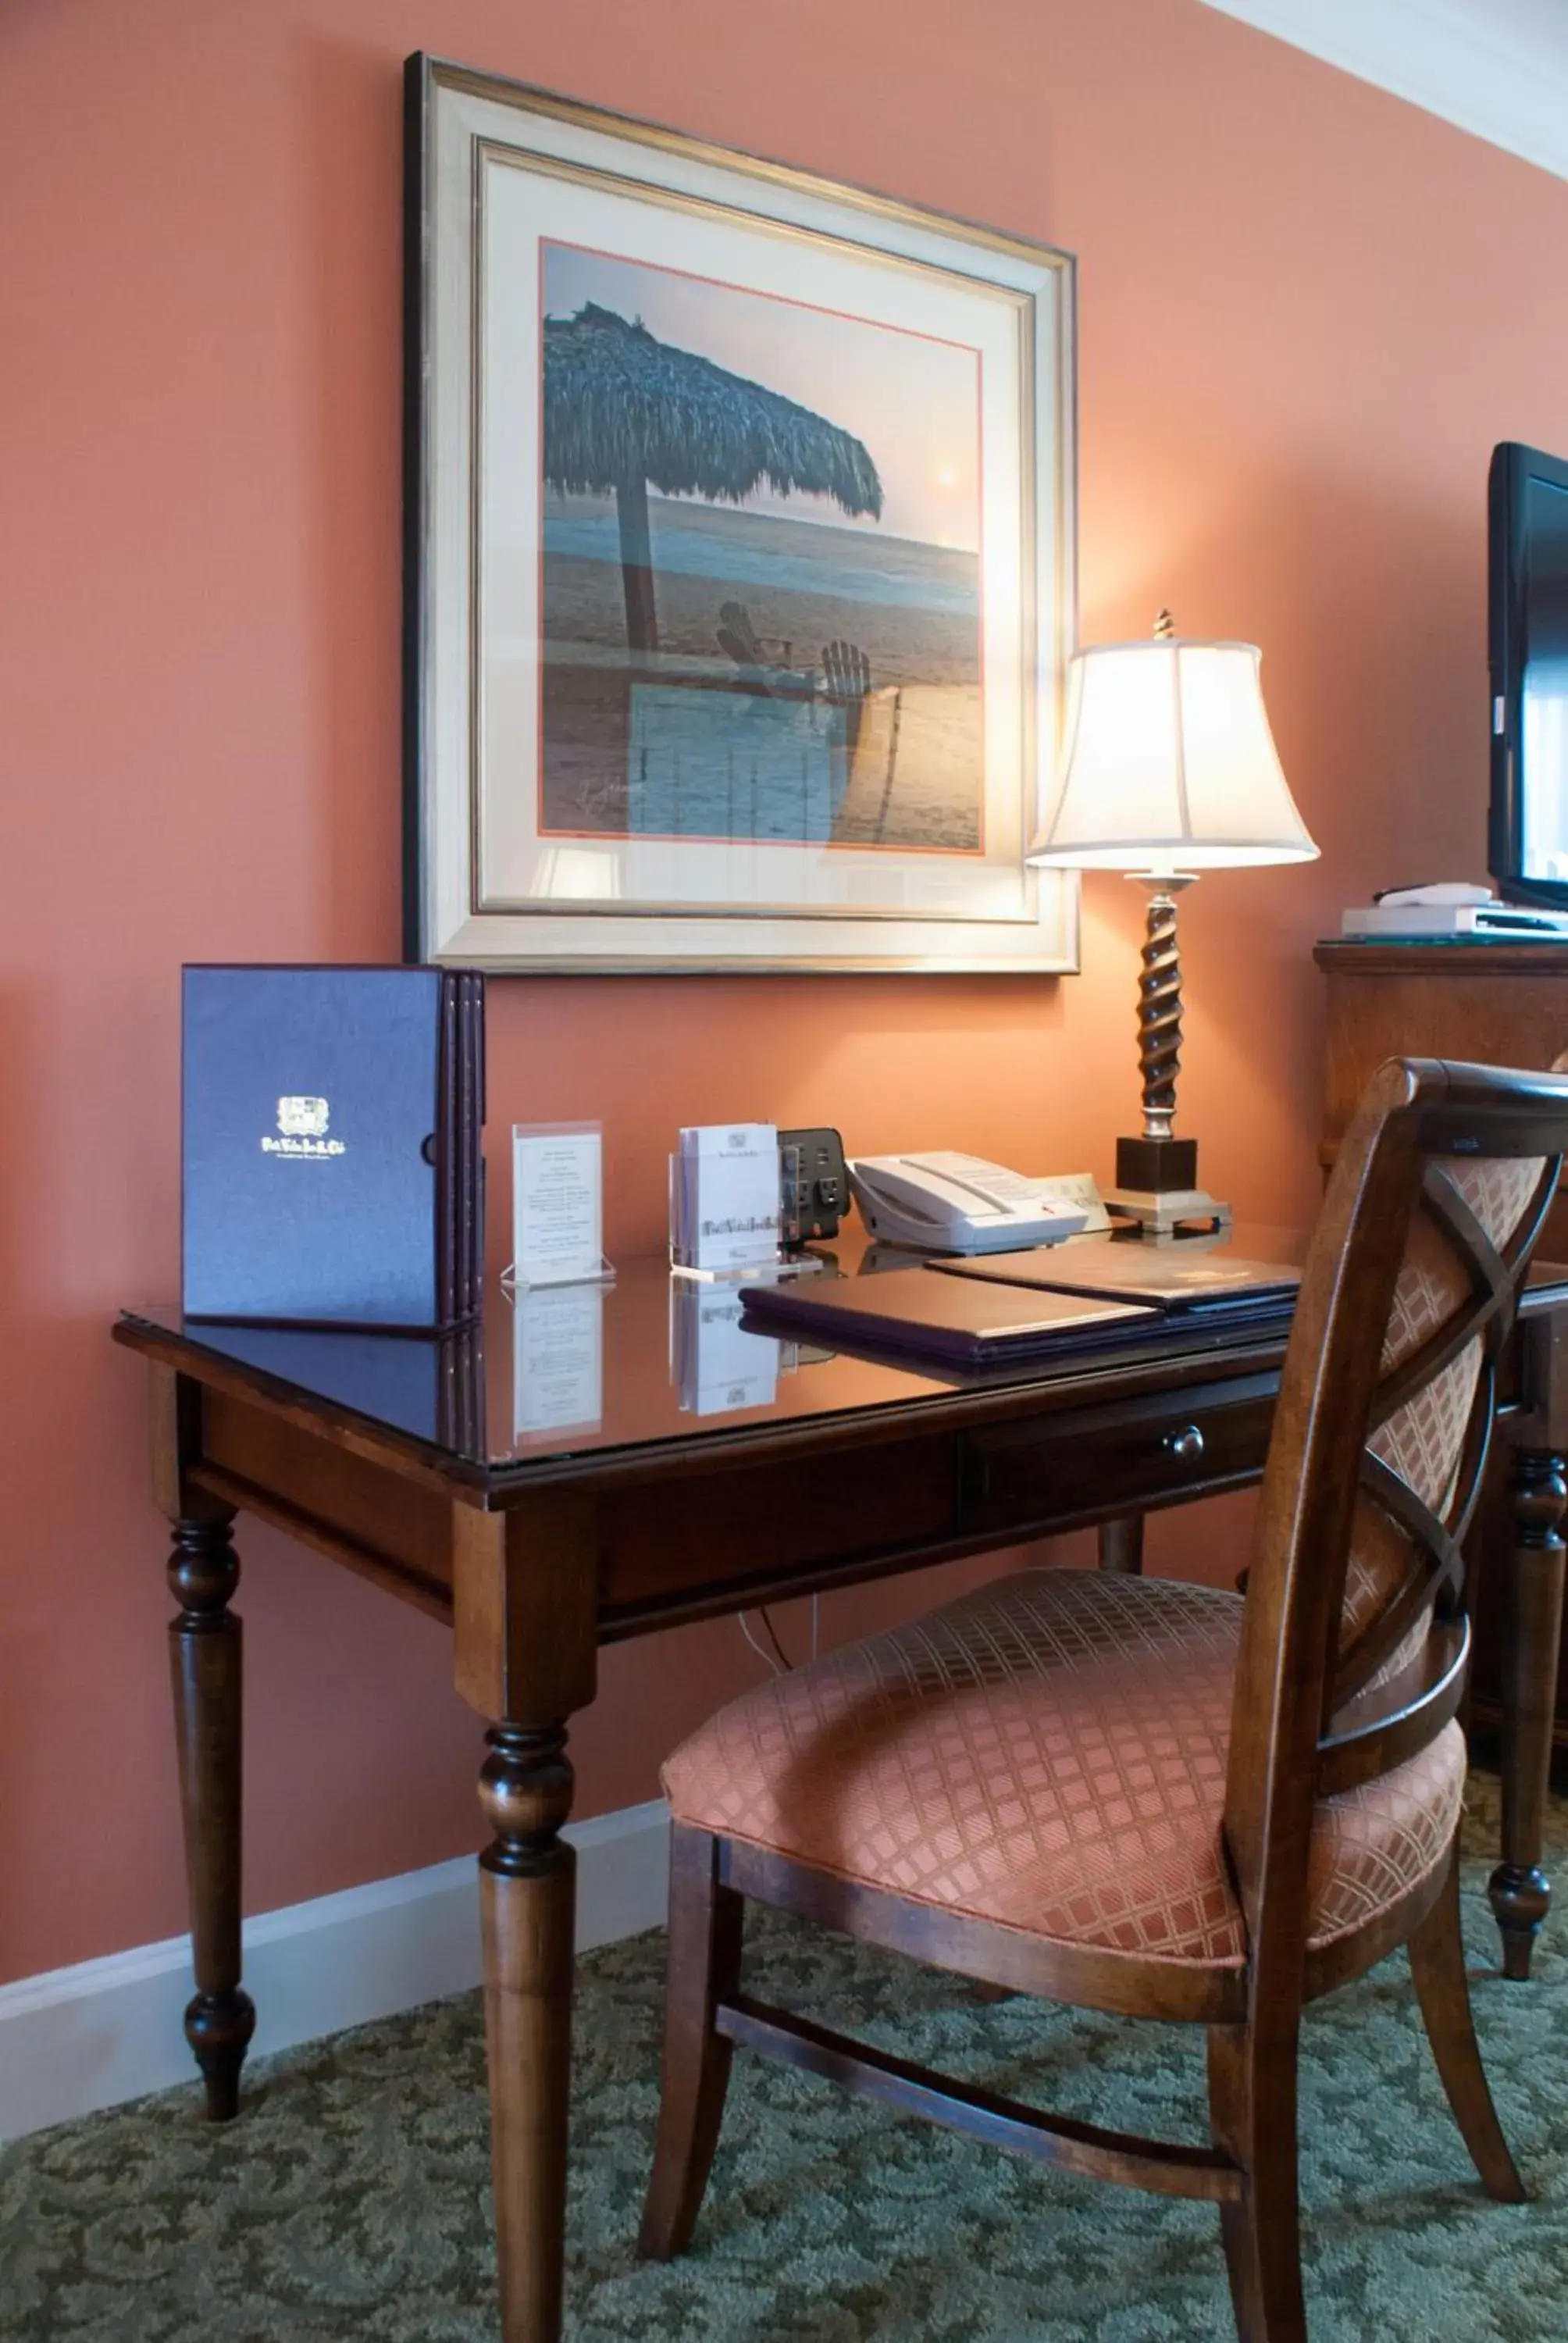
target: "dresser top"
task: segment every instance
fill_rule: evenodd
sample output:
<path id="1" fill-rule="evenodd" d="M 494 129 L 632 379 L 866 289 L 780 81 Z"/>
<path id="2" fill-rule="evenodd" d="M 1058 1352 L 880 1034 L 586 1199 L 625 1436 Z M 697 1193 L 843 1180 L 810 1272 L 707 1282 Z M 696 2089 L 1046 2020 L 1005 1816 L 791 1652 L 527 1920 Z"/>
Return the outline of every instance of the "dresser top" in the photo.
<path id="1" fill-rule="evenodd" d="M 1314 947 L 1314 960 L 1328 974 L 1407 975 L 1568 977 L 1568 938 L 1527 940 L 1459 938 L 1335 939 L 1320 940 Z"/>

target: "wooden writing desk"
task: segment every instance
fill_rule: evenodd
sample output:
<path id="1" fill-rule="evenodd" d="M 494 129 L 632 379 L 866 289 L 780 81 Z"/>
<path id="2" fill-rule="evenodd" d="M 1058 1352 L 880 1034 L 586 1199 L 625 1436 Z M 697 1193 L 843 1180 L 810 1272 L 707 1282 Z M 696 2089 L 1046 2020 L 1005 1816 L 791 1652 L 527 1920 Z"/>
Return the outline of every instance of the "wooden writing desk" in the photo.
<path id="1" fill-rule="evenodd" d="M 662 1262 L 631 1264 L 612 1290 L 493 1297 L 481 1343 L 194 1325 L 156 1311 L 126 1313 L 114 1333 L 151 1365 L 155 1499 L 173 1524 L 171 1657 L 197 1989 L 185 2021 L 215 2118 L 233 2116 L 254 2013 L 240 1986 L 240 1623 L 228 1607 L 239 1576 L 231 1528 L 236 1511 L 252 1513 L 452 1626 L 457 1688 L 487 1725 L 478 1797 L 492 1838 L 478 1859 L 504 2343 L 548 2343 L 560 2332 L 575 1859 L 560 1835 L 573 1801 L 567 1724 L 594 1699 L 599 1644 L 782 1596 L 850 1584 L 1082 1524 L 1101 1523 L 1104 1566 L 1139 1567 L 1141 1510 L 1231 1489 L 1257 1477 L 1263 1462 L 1283 1345 L 1254 1336 L 1226 1349 L 1182 1336 L 1149 1353 L 968 1378 L 806 1353 L 724 1327 L 715 1288 L 672 1283 Z M 1508 1682 L 1503 1857 L 1493 1886 L 1511 1975 L 1523 1976 L 1549 1892 L 1539 1865 L 1564 1553 L 1556 1530 L 1568 1493 L 1568 1271 L 1538 1272 L 1514 1342 L 1518 1621 Z M 852 1240 L 836 1250 L 850 1274 L 862 1252 Z"/>

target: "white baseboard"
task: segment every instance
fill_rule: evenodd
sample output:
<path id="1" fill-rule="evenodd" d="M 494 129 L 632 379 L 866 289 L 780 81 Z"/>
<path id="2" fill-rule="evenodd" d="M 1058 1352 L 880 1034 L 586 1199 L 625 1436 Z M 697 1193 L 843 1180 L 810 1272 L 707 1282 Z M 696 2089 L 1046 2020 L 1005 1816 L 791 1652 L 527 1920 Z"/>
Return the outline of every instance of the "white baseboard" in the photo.
<path id="1" fill-rule="evenodd" d="M 244 1924 L 245 1983 L 259 2013 L 252 2054 L 274 2051 L 473 1987 L 481 1979 L 476 1865 L 466 1857 L 257 1916 Z M 190 1940 L 180 1936 L 0 1986 L 0 2139 L 8 2139 L 193 2079 L 196 2070 L 183 2034 L 183 2011 L 190 1992 Z M 666 1913 L 668 1821 L 663 1801 L 651 1801 L 568 1827 L 578 1852 L 578 1946 L 586 1951 L 663 1923 Z"/>

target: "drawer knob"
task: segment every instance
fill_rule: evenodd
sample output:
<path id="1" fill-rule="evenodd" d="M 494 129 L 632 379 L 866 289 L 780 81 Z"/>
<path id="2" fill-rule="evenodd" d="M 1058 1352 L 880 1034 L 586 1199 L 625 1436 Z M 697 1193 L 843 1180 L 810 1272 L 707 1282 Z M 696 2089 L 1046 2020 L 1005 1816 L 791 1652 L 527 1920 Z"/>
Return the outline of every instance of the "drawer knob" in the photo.
<path id="1" fill-rule="evenodd" d="M 1205 1445 L 1202 1432 L 1197 1424 L 1190 1423 L 1165 1435 L 1162 1444 L 1167 1453 L 1175 1461 L 1181 1463 L 1195 1463 L 1203 1456 Z"/>

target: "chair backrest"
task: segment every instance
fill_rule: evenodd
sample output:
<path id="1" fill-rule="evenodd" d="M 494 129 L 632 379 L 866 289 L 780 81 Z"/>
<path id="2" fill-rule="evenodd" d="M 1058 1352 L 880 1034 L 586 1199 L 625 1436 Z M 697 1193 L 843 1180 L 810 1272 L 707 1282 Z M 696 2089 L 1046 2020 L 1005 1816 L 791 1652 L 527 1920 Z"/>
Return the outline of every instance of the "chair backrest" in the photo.
<path id="1" fill-rule="evenodd" d="M 1299 1967 L 1305 1940 L 1310 1833 L 1317 1799 L 1373 1780 L 1428 1745 L 1457 1711 L 1469 1653 L 1460 1544 L 1478 1492 L 1493 1416 L 1494 1361 L 1512 1322 L 1515 1295 L 1568 1150 L 1568 1078 L 1424 1061 L 1392 1060 L 1372 1080 L 1344 1137 L 1303 1271 L 1255 1529 L 1236 1691 L 1225 1812 L 1228 1850 L 1248 1923 L 1253 1957 Z"/>

